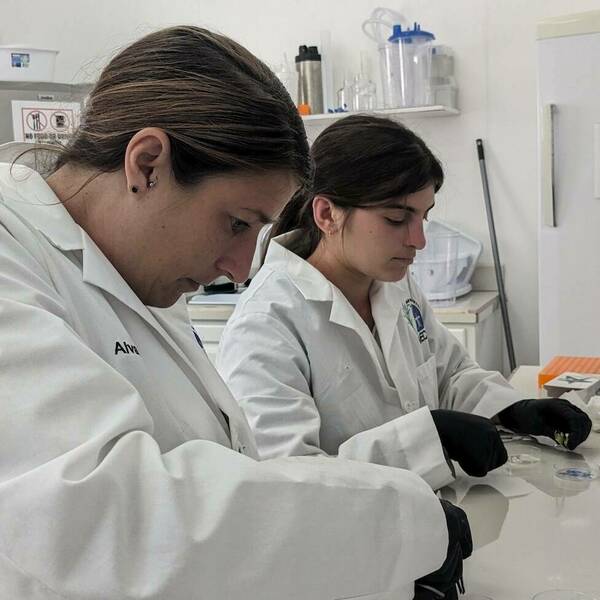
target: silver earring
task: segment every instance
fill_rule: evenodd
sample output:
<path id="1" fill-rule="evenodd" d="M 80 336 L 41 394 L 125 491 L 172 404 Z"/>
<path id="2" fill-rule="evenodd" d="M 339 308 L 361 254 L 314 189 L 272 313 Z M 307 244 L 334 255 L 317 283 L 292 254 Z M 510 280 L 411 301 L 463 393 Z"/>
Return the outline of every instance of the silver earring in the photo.
<path id="1" fill-rule="evenodd" d="M 148 188 L 151 189 L 155 187 L 157 183 L 157 182 L 156 178 L 155 180 L 149 180 L 148 183 Z"/>

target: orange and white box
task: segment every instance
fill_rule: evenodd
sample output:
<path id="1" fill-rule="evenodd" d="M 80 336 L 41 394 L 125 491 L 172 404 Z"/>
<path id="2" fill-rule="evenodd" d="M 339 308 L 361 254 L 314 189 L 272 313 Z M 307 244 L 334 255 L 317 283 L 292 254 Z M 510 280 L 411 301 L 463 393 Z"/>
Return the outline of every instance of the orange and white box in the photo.
<path id="1" fill-rule="evenodd" d="M 567 392 L 572 391 L 576 392 L 578 397 L 584 402 L 588 402 L 591 397 L 600 389 L 600 374 L 585 374 L 574 372 L 566 372 L 544 384 L 544 388 L 550 397 L 558 397 Z"/>

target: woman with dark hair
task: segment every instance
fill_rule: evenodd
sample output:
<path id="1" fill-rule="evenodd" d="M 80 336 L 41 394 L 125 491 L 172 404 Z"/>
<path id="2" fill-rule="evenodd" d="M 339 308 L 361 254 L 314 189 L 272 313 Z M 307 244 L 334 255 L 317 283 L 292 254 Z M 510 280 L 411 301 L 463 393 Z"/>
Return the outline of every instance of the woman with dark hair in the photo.
<path id="1" fill-rule="evenodd" d="M 453 479 L 451 459 L 456 460 L 471 475 L 482 476 L 506 461 L 507 454 L 491 418 L 498 417 L 502 423 L 521 432 L 552 436 L 556 430 L 569 433 L 569 449 L 586 439 L 591 425 L 586 415 L 565 401 L 524 401 L 499 373 L 482 370 L 468 355 L 460 343 L 438 321 L 408 271 L 417 250 L 425 246 L 423 224 L 434 205 L 434 196 L 443 183 L 442 167 L 423 141 L 406 127 L 385 118 L 358 115 L 344 118 L 322 132 L 312 147 L 315 170 L 313 193 L 308 199 L 299 195 L 286 207 L 273 230 L 263 266 L 242 298 L 228 323 L 220 343 L 218 369 L 248 417 L 262 457 L 327 454 L 407 468 L 421 475 L 435 490 Z"/>
<path id="2" fill-rule="evenodd" d="M 238 282 L 246 279 L 261 224 L 275 220 L 291 196 L 310 182 L 311 164 L 302 122 L 286 91 L 267 67 L 235 42 L 197 27 L 175 27 L 148 35 L 121 52 L 106 66 L 86 105 L 82 125 L 46 179 L 19 163 L 0 166 L 0 597 L 14 599 L 176 599 L 319 600 L 368 597 L 410 600 L 416 579 L 444 565 L 454 574 L 458 547 L 469 531 L 458 509 L 443 504 L 415 474 L 379 466 L 325 459 L 260 461 L 245 417 L 210 363 L 191 327 L 183 295 L 223 274 Z"/>

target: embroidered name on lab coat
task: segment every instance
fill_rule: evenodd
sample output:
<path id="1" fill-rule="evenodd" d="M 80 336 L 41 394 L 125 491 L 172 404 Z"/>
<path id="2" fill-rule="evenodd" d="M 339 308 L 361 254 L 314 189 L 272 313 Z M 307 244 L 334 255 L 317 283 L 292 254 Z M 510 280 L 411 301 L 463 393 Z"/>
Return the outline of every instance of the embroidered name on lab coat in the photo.
<path id="1" fill-rule="evenodd" d="M 117 341 L 115 344 L 115 350 L 114 354 L 116 355 L 120 353 L 129 354 L 135 354 L 139 355 L 139 351 L 135 345 L 126 342 L 122 342 Z"/>

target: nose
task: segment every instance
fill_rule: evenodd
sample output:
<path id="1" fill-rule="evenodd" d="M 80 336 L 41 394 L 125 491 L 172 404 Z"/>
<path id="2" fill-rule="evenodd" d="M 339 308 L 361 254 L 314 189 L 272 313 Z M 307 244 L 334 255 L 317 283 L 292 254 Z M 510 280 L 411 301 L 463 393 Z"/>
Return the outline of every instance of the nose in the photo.
<path id="1" fill-rule="evenodd" d="M 256 236 L 252 237 L 248 235 L 248 239 L 241 241 L 235 241 L 225 254 L 217 260 L 216 266 L 219 270 L 227 272 L 234 282 L 239 283 L 243 283 L 248 279 L 256 247 Z"/>
<path id="2" fill-rule="evenodd" d="M 411 219 L 408 225 L 408 245 L 413 247 L 417 250 L 422 250 L 426 244 L 426 240 L 424 230 L 424 221 L 421 219 Z"/>

